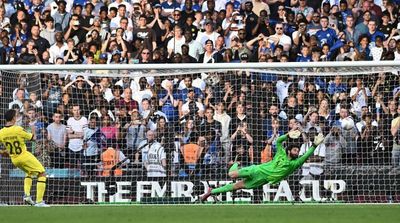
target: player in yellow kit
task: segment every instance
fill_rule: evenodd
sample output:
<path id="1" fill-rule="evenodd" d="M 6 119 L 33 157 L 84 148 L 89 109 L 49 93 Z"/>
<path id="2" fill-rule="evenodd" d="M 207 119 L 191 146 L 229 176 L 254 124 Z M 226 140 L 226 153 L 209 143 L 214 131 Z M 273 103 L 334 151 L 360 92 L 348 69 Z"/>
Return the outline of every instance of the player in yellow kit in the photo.
<path id="1" fill-rule="evenodd" d="M 4 155 L 9 155 L 13 164 L 20 169 L 25 172 L 24 187 L 24 202 L 39 207 L 49 207 L 43 200 L 46 184 L 46 177 L 45 170 L 42 164 L 38 161 L 34 155 L 27 150 L 25 142 L 27 140 L 34 140 L 35 138 L 34 134 L 26 132 L 22 127 L 15 125 L 17 115 L 15 110 L 8 110 L 4 116 L 6 122 L 5 127 L 0 130 L 0 142 L 5 146 L 4 150 L 0 150 L 0 153 Z M 36 203 L 31 199 L 30 192 L 32 184 L 32 178 L 37 176 L 37 188 Z"/>

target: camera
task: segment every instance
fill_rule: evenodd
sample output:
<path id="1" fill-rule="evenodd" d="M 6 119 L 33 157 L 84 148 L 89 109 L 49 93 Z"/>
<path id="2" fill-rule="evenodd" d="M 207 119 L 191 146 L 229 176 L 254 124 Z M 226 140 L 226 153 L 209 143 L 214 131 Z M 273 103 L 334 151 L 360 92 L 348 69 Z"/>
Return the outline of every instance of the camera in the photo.
<path id="1" fill-rule="evenodd" d="M 115 33 L 110 35 L 112 36 L 110 37 L 114 37 L 115 39 L 116 35 Z"/>
<path id="2" fill-rule="evenodd" d="M 75 26 L 79 26 L 80 24 L 80 22 L 78 21 L 74 21 L 73 24 Z"/>

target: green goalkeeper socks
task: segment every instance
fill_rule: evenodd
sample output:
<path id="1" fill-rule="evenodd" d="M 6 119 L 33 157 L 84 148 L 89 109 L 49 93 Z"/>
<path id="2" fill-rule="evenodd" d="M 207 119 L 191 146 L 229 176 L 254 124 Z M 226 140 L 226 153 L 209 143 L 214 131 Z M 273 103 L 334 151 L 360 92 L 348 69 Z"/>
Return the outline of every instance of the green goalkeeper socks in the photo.
<path id="1" fill-rule="evenodd" d="M 236 162 L 230 167 L 229 172 L 230 172 L 238 170 L 238 163 Z"/>
<path id="2" fill-rule="evenodd" d="M 230 183 L 230 184 L 225 185 L 221 187 L 213 189 L 211 192 L 212 195 L 213 193 L 213 195 L 226 192 L 233 191 L 234 183 Z"/>

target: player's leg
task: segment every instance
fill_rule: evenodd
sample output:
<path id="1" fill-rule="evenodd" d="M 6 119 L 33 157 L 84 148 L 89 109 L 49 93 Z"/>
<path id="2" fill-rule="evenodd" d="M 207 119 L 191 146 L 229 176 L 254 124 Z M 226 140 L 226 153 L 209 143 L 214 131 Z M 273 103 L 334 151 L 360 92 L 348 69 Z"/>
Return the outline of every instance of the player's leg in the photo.
<path id="1" fill-rule="evenodd" d="M 33 200 L 32 199 L 30 192 L 31 192 L 32 182 L 32 175 L 30 174 L 26 174 L 24 180 L 24 202 L 30 205 L 34 205 L 35 204 Z"/>
<path id="2" fill-rule="evenodd" d="M 209 196 L 218 194 L 237 190 L 245 188 L 251 189 L 247 187 L 246 186 L 246 182 L 251 181 L 252 177 L 256 172 L 257 171 L 257 167 L 258 166 L 254 165 L 247 167 L 242 168 L 238 170 L 238 164 L 234 163 L 230 169 L 228 175 L 233 179 L 240 178 L 244 178 L 244 180 L 235 183 L 231 183 L 214 189 L 209 188 L 207 192 L 200 200 L 205 201 Z"/>
<path id="3" fill-rule="evenodd" d="M 207 192 L 201 197 L 201 201 L 203 202 L 207 200 L 211 195 L 216 195 L 222 193 L 243 189 L 245 186 L 244 180 L 234 183 L 230 183 L 220 187 L 213 189 L 209 188 Z"/>
<path id="4" fill-rule="evenodd" d="M 37 159 L 37 158 L 30 153 L 28 153 L 26 159 L 23 164 L 23 168 L 33 175 L 37 176 L 36 200 L 36 202 L 35 206 L 43 207 L 47 207 L 49 205 L 46 205 L 43 201 L 46 185 L 46 177 L 45 170 L 43 166 Z"/>
<path id="5" fill-rule="evenodd" d="M 31 193 L 32 181 L 33 181 L 31 173 L 24 167 L 26 166 L 25 163 L 29 158 L 29 156 L 25 157 L 26 156 L 21 156 L 17 158 L 12 160 L 13 163 L 15 167 L 19 168 L 21 170 L 25 173 L 24 184 L 24 193 L 23 200 L 26 204 L 33 205 L 36 203 L 32 200 Z"/>
<path id="6" fill-rule="evenodd" d="M 43 172 L 38 174 L 37 184 L 36 199 L 36 203 L 43 203 L 43 199 L 45 191 L 46 185 L 46 176 L 45 172 Z"/>

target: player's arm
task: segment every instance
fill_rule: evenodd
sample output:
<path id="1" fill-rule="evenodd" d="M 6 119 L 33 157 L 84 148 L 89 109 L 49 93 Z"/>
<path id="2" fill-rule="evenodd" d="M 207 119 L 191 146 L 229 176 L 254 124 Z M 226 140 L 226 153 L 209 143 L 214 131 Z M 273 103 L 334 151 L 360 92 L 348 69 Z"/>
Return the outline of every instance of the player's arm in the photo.
<path id="1" fill-rule="evenodd" d="M 287 140 L 288 136 L 288 132 L 287 134 L 282 135 L 278 137 L 276 142 L 277 154 L 284 153 L 285 155 L 285 150 L 282 144 L 283 142 Z"/>
<path id="2" fill-rule="evenodd" d="M 295 166 L 298 167 L 302 165 L 309 157 L 313 155 L 315 150 L 318 146 L 318 145 L 322 143 L 324 139 L 324 137 L 321 132 L 318 136 L 316 136 L 312 145 L 303 156 L 300 157 L 293 162 L 295 162 Z"/>
<path id="3" fill-rule="evenodd" d="M 298 130 L 293 130 L 279 137 L 278 137 L 276 146 L 277 148 L 277 153 L 285 153 L 285 150 L 282 144 L 285 141 L 289 138 L 297 138 L 301 135 L 301 131 L 297 129 Z"/>
<path id="4" fill-rule="evenodd" d="M 18 128 L 20 128 L 19 131 L 19 135 L 25 140 L 31 141 L 36 140 L 35 132 L 35 128 L 32 124 L 31 128 L 32 132 L 28 132 L 21 127 Z"/>

